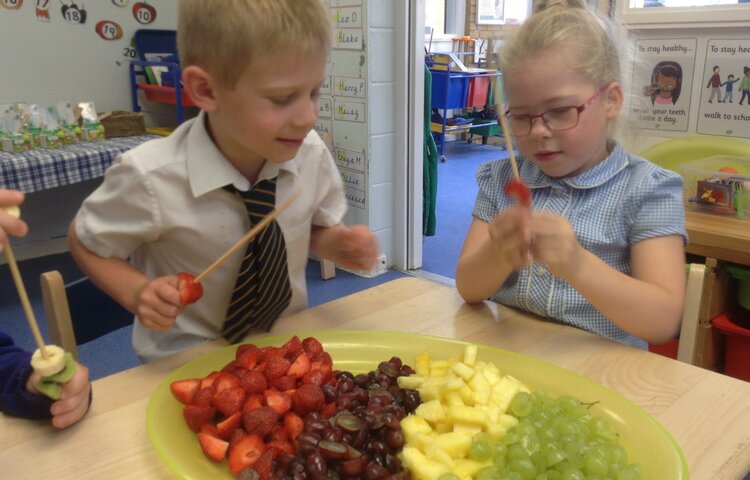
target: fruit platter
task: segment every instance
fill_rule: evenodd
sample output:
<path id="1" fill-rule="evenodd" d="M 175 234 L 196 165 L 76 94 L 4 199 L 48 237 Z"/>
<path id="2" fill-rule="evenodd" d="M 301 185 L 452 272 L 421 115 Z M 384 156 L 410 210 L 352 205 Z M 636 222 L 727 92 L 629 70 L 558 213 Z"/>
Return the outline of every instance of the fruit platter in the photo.
<path id="1" fill-rule="evenodd" d="M 336 330 L 261 337 L 248 344 L 217 349 L 176 369 L 152 394 L 147 411 L 147 431 L 157 454 L 180 479 L 218 478 L 248 480 L 331 478 L 459 480 L 586 478 L 649 479 L 688 479 L 686 460 L 673 438 L 659 423 L 630 401 L 610 389 L 547 362 L 505 350 L 432 336 L 376 331 L 349 331 Z"/>

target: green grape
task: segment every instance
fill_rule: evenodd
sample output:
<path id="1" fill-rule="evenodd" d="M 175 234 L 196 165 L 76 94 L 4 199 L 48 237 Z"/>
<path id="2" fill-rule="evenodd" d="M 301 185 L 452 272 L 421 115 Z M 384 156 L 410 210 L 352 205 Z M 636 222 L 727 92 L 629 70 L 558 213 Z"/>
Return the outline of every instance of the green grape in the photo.
<path id="1" fill-rule="evenodd" d="M 482 462 L 491 458 L 493 453 L 492 444 L 485 439 L 481 438 L 477 438 L 481 434 L 477 434 L 473 439 L 469 449 L 469 458 Z"/>
<path id="2" fill-rule="evenodd" d="M 501 471 L 497 467 L 493 466 L 487 466 L 478 471 L 476 475 L 476 480 L 501 480 L 503 479 Z"/>
<path id="3" fill-rule="evenodd" d="M 528 480 L 532 479 L 536 476 L 537 472 L 536 468 L 533 463 L 530 459 L 516 459 L 512 460 L 508 467 L 511 472 L 515 472 L 520 474 L 522 478 Z"/>
<path id="4" fill-rule="evenodd" d="M 533 453 L 530 457 L 530 459 L 534 466 L 537 472 L 545 472 L 547 469 L 546 457 L 541 451 Z"/>
<path id="5" fill-rule="evenodd" d="M 625 467 L 616 473 L 615 476 L 616 480 L 635 480 L 640 479 L 641 475 L 641 468 L 639 464 L 630 464 Z"/>
<path id="6" fill-rule="evenodd" d="M 560 472 L 553 470 L 549 470 L 539 475 L 534 479 L 537 480 L 560 480 L 562 475 Z"/>
<path id="7" fill-rule="evenodd" d="M 507 459 L 511 461 L 518 459 L 528 459 L 529 455 L 525 448 L 519 442 L 512 445 L 508 448 Z"/>
<path id="8" fill-rule="evenodd" d="M 607 461 L 606 454 L 594 447 L 593 447 L 584 455 L 583 466 L 587 475 L 606 475 L 609 469 L 609 466 Z"/>
<path id="9" fill-rule="evenodd" d="M 518 442 L 520 439 L 520 435 L 514 430 L 516 429 L 511 429 L 511 430 L 507 432 L 503 440 L 506 445 L 511 445 Z"/>
<path id="10" fill-rule="evenodd" d="M 448 472 L 443 474 L 438 477 L 438 480 L 460 480 L 459 476 L 453 473 Z"/>
<path id="11" fill-rule="evenodd" d="M 580 470 L 576 468 L 570 468 L 561 473 L 561 480 L 586 480 L 585 474 Z"/>
<path id="12" fill-rule="evenodd" d="M 568 396 L 562 396 L 557 399 L 559 404 L 565 412 L 570 412 L 575 408 L 581 405 L 580 401 L 574 397 Z"/>
<path id="13" fill-rule="evenodd" d="M 530 394 L 522 391 L 519 391 L 513 398 L 510 405 L 510 410 L 514 416 L 521 418 L 525 417 L 529 415 L 533 409 L 533 405 Z"/>
<path id="14" fill-rule="evenodd" d="M 545 459 L 548 466 L 553 466 L 567 459 L 567 454 L 561 449 L 556 448 L 548 450 L 545 455 Z"/>
<path id="15" fill-rule="evenodd" d="M 528 455 L 532 455 L 532 454 L 537 452 L 541 449 L 541 445 L 539 440 L 536 435 L 523 435 L 520 440 L 520 444 L 524 449 Z"/>
<path id="16" fill-rule="evenodd" d="M 627 463 L 627 453 L 625 449 L 620 445 L 613 445 L 609 451 L 609 459 L 611 464 L 626 465 Z"/>
<path id="17" fill-rule="evenodd" d="M 504 458 L 507 454 L 508 450 L 508 446 L 504 443 L 502 442 L 498 442 L 493 444 L 493 454 L 495 458 L 502 457 Z"/>

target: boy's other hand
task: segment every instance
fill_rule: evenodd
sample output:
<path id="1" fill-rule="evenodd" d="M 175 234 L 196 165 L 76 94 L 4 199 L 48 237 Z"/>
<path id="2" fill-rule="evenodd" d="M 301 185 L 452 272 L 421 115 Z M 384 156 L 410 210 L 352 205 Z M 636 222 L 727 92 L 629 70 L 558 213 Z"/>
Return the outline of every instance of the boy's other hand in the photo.
<path id="1" fill-rule="evenodd" d="M 335 261 L 345 268 L 361 270 L 370 270 L 376 263 L 379 250 L 379 247 L 376 235 L 365 225 L 353 225 L 352 227 L 343 227 L 338 237 L 337 253 Z"/>
<path id="2" fill-rule="evenodd" d="M 137 296 L 136 309 L 136 314 L 139 320 L 144 327 L 157 332 L 165 331 L 172 327 L 178 315 L 183 311 L 184 307 L 180 300 L 179 283 L 178 276 L 172 275 L 157 278 L 147 283 L 140 291 Z"/>
<path id="3" fill-rule="evenodd" d="M 77 362 L 74 376 L 63 386 L 60 399 L 51 404 L 50 411 L 52 418 L 52 425 L 57 428 L 63 429 L 79 421 L 88 411 L 90 399 L 90 391 L 91 387 L 89 379 L 89 369 Z M 28 391 L 35 393 L 39 393 L 35 386 L 42 380 L 38 373 L 32 372 L 27 382 L 26 387 Z"/>

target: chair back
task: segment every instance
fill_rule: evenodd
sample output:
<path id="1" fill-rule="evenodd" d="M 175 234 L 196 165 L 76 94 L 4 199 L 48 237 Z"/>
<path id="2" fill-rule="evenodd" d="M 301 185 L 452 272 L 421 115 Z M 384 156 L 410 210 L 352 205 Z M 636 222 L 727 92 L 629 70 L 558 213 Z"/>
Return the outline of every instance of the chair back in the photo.
<path id="1" fill-rule="evenodd" d="M 43 303 L 47 320 L 49 334 L 52 342 L 70 353 L 78 360 L 77 345 L 85 344 L 106 334 L 132 324 L 135 316 L 98 288 L 86 277 L 66 285 L 59 271 L 55 270 L 42 273 L 40 277 Z"/>

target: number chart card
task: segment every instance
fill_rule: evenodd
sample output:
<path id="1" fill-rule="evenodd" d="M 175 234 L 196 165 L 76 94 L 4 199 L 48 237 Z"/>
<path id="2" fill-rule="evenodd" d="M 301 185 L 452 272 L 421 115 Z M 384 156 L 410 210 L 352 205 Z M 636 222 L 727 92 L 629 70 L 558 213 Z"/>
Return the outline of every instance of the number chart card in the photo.
<path id="1" fill-rule="evenodd" d="M 709 39 L 707 42 L 705 66 L 701 76 L 695 75 L 702 80 L 698 119 L 696 131 L 701 134 L 709 134 L 745 138 L 750 138 L 750 38 L 742 39 Z"/>
<path id="2" fill-rule="evenodd" d="M 686 132 L 689 127 L 690 101 L 692 88 L 692 81 L 695 64 L 697 40 L 693 38 L 684 38 L 674 39 L 666 38 L 664 39 L 642 39 L 635 42 L 635 59 L 630 120 L 635 128 L 651 130 Z"/>

